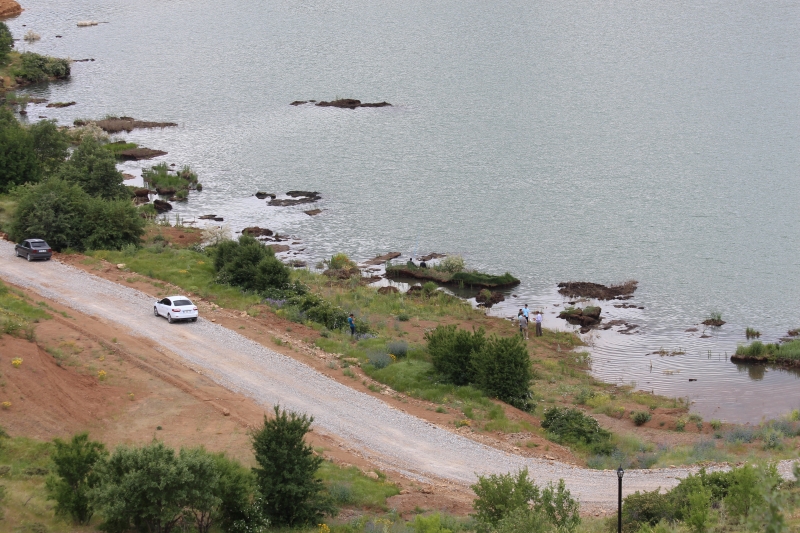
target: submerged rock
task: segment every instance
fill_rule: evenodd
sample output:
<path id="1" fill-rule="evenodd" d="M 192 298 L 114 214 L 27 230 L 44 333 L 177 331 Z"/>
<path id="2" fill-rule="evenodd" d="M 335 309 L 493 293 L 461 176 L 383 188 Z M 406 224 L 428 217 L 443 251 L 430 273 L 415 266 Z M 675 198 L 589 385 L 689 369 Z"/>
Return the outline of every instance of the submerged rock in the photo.
<path id="1" fill-rule="evenodd" d="M 163 213 L 172 210 L 173 206 L 169 203 L 160 199 L 156 199 L 153 203 L 155 209 L 158 214 Z"/>

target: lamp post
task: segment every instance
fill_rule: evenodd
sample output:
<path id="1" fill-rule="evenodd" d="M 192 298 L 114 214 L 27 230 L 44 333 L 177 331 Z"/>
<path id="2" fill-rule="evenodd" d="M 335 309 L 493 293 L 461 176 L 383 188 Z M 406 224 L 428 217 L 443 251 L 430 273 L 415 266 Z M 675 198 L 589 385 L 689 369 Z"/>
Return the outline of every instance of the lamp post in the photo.
<path id="1" fill-rule="evenodd" d="M 624 473 L 624 469 L 620 466 L 617 470 L 618 480 L 618 533 L 622 533 L 622 513 L 621 515 L 622 507 L 622 481 Z"/>

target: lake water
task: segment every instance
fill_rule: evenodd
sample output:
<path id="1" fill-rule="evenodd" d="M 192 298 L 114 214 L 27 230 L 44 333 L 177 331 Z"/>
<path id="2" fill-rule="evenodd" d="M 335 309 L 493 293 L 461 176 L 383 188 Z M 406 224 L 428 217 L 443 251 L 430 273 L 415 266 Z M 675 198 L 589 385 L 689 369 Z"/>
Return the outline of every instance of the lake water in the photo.
<path id="1" fill-rule="evenodd" d="M 178 122 L 179 128 L 137 131 L 125 137 L 168 153 L 162 160 L 195 167 L 205 188 L 175 210 L 186 217 L 215 212 L 236 230 L 255 224 L 300 238 L 312 262 L 341 250 L 360 260 L 389 251 L 459 253 L 475 268 L 499 273 L 510 271 L 524 282 L 494 314 L 511 315 L 524 302 L 545 311 L 545 326 L 569 328 L 554 315 L 564 303 L 554 290 L 558 281 L 640 281 L 633 303 L 646 309 L 619 309 L 603 302 L 604 315 L 639 325 L 632 336 L 609 331 L 589 335 L 597 377 L 695 401 L 694 409 L 705 417 L 753 423 L 800 406 L 798 374 L 781 370 L 740 368 L 726 360 L 749 326 L 761 330 L 762 340 L 775 341 L 800 321 L 800 2 L 540 2 L 298 1 L 290 2 L 25 0 L 24 14 L 8 23 L 17 37 L 32 28 L 43 39 L 18 48 L 94 62 L 74 63 L 72 80 L 28 91 L 55 101 L 77 101 L 77 106 L 57 110 L 31 105 L 29 117 L 44 115 L 64 123 L 112 114 Z M 279 193 L 294 189 L 319 190 L 323 214 L 309 218 L 300 207 L 273 208 L 251 196 L 258 190 Z M 354 110 L 287 105 L 294 100 L 338 98 L 391 102 L 393 107 Z M 728 323 L 717 331 L 685 332 L 716 309 Z M 687 352 L 674 358 L 646 355 L 662 348 Z M 80 29 L 75 22 L 92 19 L 107 23 Z M 124 164 L 134 173 L 142 164 Z"/>

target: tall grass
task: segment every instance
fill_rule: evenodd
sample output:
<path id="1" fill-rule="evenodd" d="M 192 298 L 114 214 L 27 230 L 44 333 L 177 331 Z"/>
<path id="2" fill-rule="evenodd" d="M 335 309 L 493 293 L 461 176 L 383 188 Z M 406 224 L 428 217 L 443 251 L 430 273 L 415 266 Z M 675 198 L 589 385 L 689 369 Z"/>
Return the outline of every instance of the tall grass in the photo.
<path id="1" fill-rule="evenodd" d="M 741 345 L 737 347 L 736 355 L 747 357 L 756 358 L 766 357 L 766 358 L 777 361 L 796 361 L 800 360 L 800 339 L 780 344 L 765 344 L 760 341 L 755 341 L 748 345 Z"/>

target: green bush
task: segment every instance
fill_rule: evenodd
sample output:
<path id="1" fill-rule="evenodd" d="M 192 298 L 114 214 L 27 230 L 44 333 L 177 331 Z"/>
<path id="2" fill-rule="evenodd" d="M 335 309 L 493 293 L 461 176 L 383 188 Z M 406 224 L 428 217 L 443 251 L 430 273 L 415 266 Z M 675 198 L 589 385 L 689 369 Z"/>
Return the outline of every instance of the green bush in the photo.
<path id="1" fill-rule="evenodd" d="M 92 491 L 93 503 L 105 519 L 104 529 L 112 533 L 121 533 L 132 528 L 166 532 L 173 529 L 182 516 L 190 487 L 195 480 L 186 465 L 181 463 L 173 450 L 162 443 L 155 441 L 140 448 L 121 446 L 117 448 L 108 460 L 98 466 L 100 485 Z"/>
<path id="2" fill-rule="evenodd" d="M 55 513 L 60 516 L 68 516 L 75 522 L 79 524 L 87 524 L 93 516 L 94 511 L 89 498 L 90 490 L 97 486 L 99 479 L 94 467 L 107 455 L 104 445 L 98 442 L 90 441 L 87 433 L 81 433 L 72 437 L 71 441 L 65 442 L 60 439 L 54 439 L 54 450 L 51 456 L 55 473 L 50 475 L 45 482 L 49 500 L 56 500 Z"/>
<path id="3" fill-rule="evenodd" d="M 0 107 L 0 193 L 6 193 L 14 187 L 25 183 L 38 181 L 41 175 L 41 165 L 37 157 L 34 139 L 27 129 L 22 127 L 13 115 L 10 110 L 4 107 Z"/>
<path id="4" fill-rule="evenodd" d="M 23 52 L 21 55 L 21 65 L 13 73 L 15 76 L 34 83 L 45 81 L 52 78 L 59 79 L 64 79 L 70 76 L 70 65 L 68 60 L 45 56 L 31 52 Z"/>
<path id="5" fill-rule="evenodd" d="M 578 409 L 563 407 L 551 407 L 545 411 L 541 426 L 547 431 L 548 437 L 558 443 L 584 446 L 595 454 L 608 455 L 613 451 L 613 446 L 610 441 L 611 433 L 601 428 L 595 418 L 586 415 Z"/>
<path id="6" fill-rule="evenodd" d="M 473 358 L 473 365 L 475 369 L 475 384 L 488 395 L 499 399 L 522 410 L 529 411 L 535 406 L 530 391 L 530 384 L 532 377 L 532 370 L 529 356 L 525 342 L 519 335 L 505 338 L 492 335 L 475 354 Z"/>
<path id="7" fill-rule="evenodd" d="M 672 521 L 676 518 L 672 502 L 667 494 L 662 494 L 659 489 L 649 492 L 636 492 L 624 498 L 622 508 L 623 533 L 635 533 L 644 525 L 654 526 L 662 521 Z"/>
<path id="8" fill-rule="evenodd" d="M 198 182 L 198 176 L 189 166 L 185 166 L 174 174 L 166 163 L 160 163 L 142 171 L 142 177 L 144 182 L 151 187 L 155 189 L 163 189 L 168 191 L 174 189 L 176 197 L 186 197 L 190 189 L 202 190 Z"/>
<path id="9" fill-rule="evenodd" d="M 283 289 L 288 286 L 290 275 L 289 268 L 284 265 L 276 258 L 272 249 L 266 247 L 251 236 L 243 235 L 236 241 L 224 241 L 216 246 L 214 258 L 214 266 L 217 273 L 217 282 L 238 287 L 244 290 L 259 293 L 272 289 Z"/>
<path id="10" fill-rule="evenodd" d="M 0 22 L 0 66 L 8 65 L 10 53 L 13 47 L 13 36 L 5 22 Z"/>
<path id="11" fill-rule="evenodd" d="M 528 479 L 528 471 L 525 467 L 515 475 L 509 474 L 492 474 L 488 476 L 478 476 L 478 482 L 471 486 L 477 497 L 473 504 L 476 520 L 481 526 L 479 530 L 489 531 L 513 511 L 522 508 L 527 508 L 530 501 L 538 501 L 540 497 L 540 490 L 532 480 Z"/>
<path id="12" fill-rule="evenodd" d="M 258 467 L 253 469 L 256 476 L 259 492 L 264 497 L 262 510 L 272 525 L 279 527 L 288 526 L 293 527 L 319 523 L 324 515 L 335 513 L 335 509 L 330 501 L 325 497 L 322 481 L 315 476 L 324 459 L 315 455 L 312 448 L 304 442 L 305 435 L 309 430 L 314 417 L 287 412 L 276 405 L 274 409 L 276 418 L 270 419 L 265 416 L 263 426 L 252 433 L 252 440 L 255 457 Z"/>
<path id="13" fill-rule="evenodd" d="M 477 483 L 471 486 L 477 497 L 473 505 L 479 532 L 502 531 L 510 533 L 536 531 L 574 533 L 581 522 L 579 503 L 572 498 L 562 479 L 557 485 L 549 484 L 542 491 L 532 480 L 528 479 L 528 469 L 521 469 L 516 475 L 510 474 L 479 476 Z"/>
<path id="14" fill-rule="evenodd" d="M 99 485 L 90 493 L 92 502 L 106 520 L 101 529 L 114 533 L 119 533 L 134 529 L 167 533 L 177 528 L 182 520 L 187 519 L 199 533 L 207 533 L 216 524 L 227 530 L 256 530 L 266 522 L 249 507 L 254 489 L 253 476 L 244 467 L 220 454 L 207 453 L 203 448 L 181 449 L 179 453 L 159 442 L 154 441 L 140 448 L 121 446 L 107 460 L 98 462 Z"/>
<path id="15" fill-rule="evenodd" d="M 427 342 L 427 348 L 435 369 L 442 375 L 447 382 L 460 386 L 475 383 L 475 368 L 473 364 L 473 356 L 481 350 L 486 342 L 485 332 L 482 328 L 471 332 L 464 330 L 457 329 L 456 324 L 446 326 L 438 326 L 432 331 L 426 332 L 424 337 Z"/>
<path id="16" fill-rule="evenodd" d="M 17 190 L 18 203 L 14 218 L 9 227 L 9 233 L 12 239 L 17 241 L 34 236 L 45 239 L 54 250 L 60 251 L 67 248 L 80 250 L 91 249 L 117 249 L 131 243 L 136 244 L 144 231 L 144 223 L 132 203 L 122 200 L 108 202 L 98 198 L 93 198 L 77 185 L 57 178 L 53 178 L 38 184 L 29 184 Z"/>
<path id="17" fill-rule="evenodd" d="M 634 412 L 632 416 L 633 421 L 636 426 L 641 426 L 643 425 L 652 419 L 651 413 L 646 411 L 641 411 L 637 412 Z"/>
<path id="18" fill-rule="evenodd" d="M 329 268 L 332 270 L 339 270 L 349 268 L 356 265 L 346 254 L 342 253 L 337 253 L 332 256 L 329 262 Z"/>

